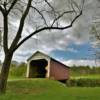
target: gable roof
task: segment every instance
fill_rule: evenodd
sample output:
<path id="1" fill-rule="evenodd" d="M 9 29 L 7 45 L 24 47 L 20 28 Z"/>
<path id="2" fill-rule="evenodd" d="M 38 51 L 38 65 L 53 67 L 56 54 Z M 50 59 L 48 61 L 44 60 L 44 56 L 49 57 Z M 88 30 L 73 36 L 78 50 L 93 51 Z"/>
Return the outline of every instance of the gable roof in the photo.
<path id="1" fill-rule="evenodd" d="M 47 55 L 42 52 L 38 51 L 34 52 L 36 53 L 32 53 L 34 54 L 28 58 L 27 61 L 28 61 L 37 54 L 39 53 L 49 58 L 51 58 L 51 57 Z"/>
<path id="2" fill-rule="evenodd" d="M 27 61 L 28 61 L 38 53 L 39 53 L 47 57 L 60 64 L 67 68 L 71 68 L 70 67 L 62 63 L 48 55 L 42 52 L 38 51 L 34 52 L 36 53 L 32 53 L 34 54 L 28 58 Z"/>

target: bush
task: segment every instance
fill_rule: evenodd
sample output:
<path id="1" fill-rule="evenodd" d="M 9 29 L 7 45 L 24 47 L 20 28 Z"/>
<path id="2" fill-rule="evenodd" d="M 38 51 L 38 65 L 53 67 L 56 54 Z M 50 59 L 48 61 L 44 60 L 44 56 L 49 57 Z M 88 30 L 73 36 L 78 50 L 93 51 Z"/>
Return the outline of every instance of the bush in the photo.
<path id="1" fill-rule="evenodd" d="M 67 86 L 73 86 L 86 87 L 99 87 L 100 85 L 100 80 L 98 79 L 70 79 L 72 80 L 67 80 L 66 83 Z"/>
<path id="2" fill-rule="evenodd" d="M 26 64 L 21 64 L 18 66 L 13 66 L 15 65 L 11 66 L 11 67 L 9 75 L 9 78 L 18 78 L 23 77 L 21 78 L 25 77 L 26 73 Z"/>

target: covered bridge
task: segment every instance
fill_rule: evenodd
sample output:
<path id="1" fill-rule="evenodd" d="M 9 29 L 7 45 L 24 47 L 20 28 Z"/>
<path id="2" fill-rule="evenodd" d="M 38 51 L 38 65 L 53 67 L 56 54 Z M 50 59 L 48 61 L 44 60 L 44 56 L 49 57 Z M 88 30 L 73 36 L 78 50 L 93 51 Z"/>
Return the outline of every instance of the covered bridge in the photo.
<path id="1" fill-rule="evenodd" d="M 26 77 L 29 78 L 48 78 L 57 80 L 61 81 L 65 81 L 65 80 L 69 79 L 69 67 L 56 60 L 49 56 L 41 52 L 38 51 L 36 52 L 30 57 L 29 58 L 27 61 L 27 72 Z"/>

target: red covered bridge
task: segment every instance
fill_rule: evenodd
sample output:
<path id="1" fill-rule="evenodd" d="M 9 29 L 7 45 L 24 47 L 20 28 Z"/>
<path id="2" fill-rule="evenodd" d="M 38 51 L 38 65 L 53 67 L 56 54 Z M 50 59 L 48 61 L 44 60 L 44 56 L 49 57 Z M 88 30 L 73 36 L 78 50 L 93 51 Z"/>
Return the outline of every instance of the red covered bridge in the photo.
<path id="1" fill-rule="evenodd" d="M 41 52 L 38 51 L 34 53 L 27 61 L 28 62 L 27 65 L 27 72 L 26 77 L 31 78 L 47 78 L 45 77 L 52 79 L 58 80 L 60 81 L 64 81 L 68 79 L 69 79 L 69 69 L 71 69 L 67 66 L 58 61 L 47 55 Z"/>

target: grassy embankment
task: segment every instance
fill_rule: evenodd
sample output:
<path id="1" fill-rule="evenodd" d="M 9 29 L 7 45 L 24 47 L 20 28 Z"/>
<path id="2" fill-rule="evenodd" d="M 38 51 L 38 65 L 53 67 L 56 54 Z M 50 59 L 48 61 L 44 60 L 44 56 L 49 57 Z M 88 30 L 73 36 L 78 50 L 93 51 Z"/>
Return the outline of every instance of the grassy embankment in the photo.
<path id="1" fill-rule="evenodd" d="M 64 86 L 62 83 L 56 81 L 45 79 L 26 79 L 25 77 L 26 67 L 17 67 L 19 68 L 12 67 L 10 70 L 9 79 L 7 87 L 7 93 L 4 95 L 2 95 L 0 96 L 0 100 L 99 100 L 100 98 L 100 87 L 69 87 Z M 100 79 L 100 75 L 99 74 L 95 75 L 97 74 L 89 75 L 84 74 L 84 75 L 77 74 L 78 71 L 75 72 L 77 73 L 73 73 L 71 77 L 74 78 L 83 78 Z"/>
<path id="2" fill-rule="evenodd" d="M 100 98 L 100 88 L 97 87 L 93 88 L 82 88 L 76 87 L 70 88 L 66 87 L 61 83 L 56 81 L 45 79 L 33 79 L 27 80 L 29 79 L 25 79 L 21 80 L 13 80 L 8 82 L 7 91 L 8 92 L 4 95 L 1 95 L 0 98 L 0 100 L 99 100 Z"/>

